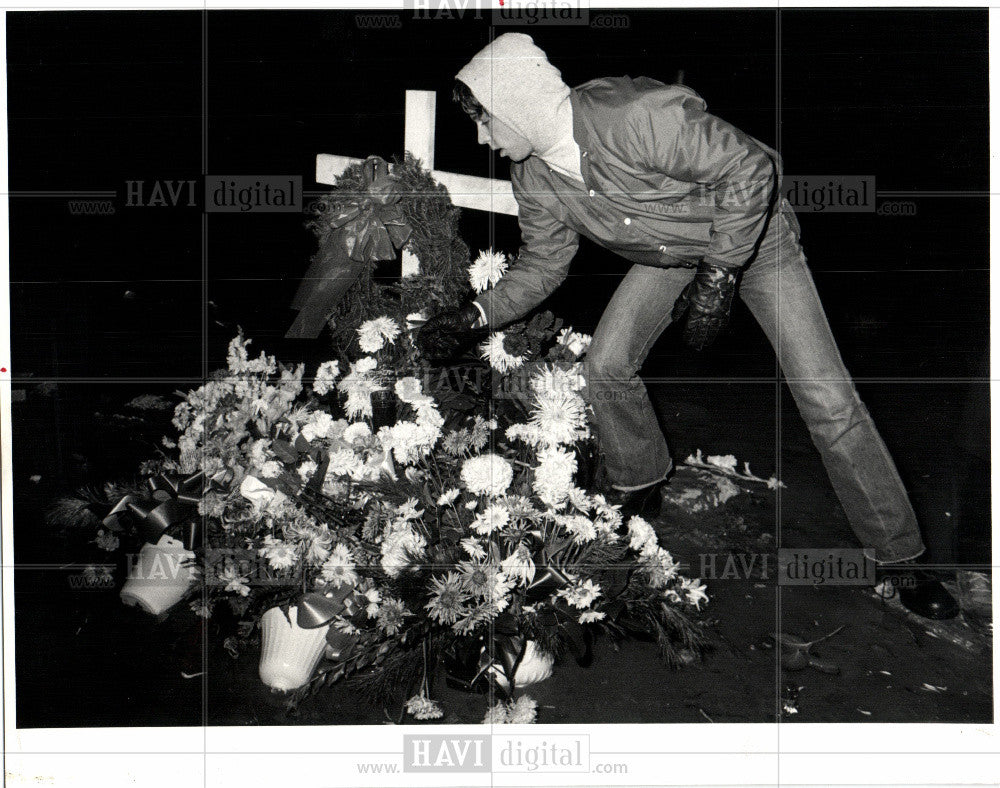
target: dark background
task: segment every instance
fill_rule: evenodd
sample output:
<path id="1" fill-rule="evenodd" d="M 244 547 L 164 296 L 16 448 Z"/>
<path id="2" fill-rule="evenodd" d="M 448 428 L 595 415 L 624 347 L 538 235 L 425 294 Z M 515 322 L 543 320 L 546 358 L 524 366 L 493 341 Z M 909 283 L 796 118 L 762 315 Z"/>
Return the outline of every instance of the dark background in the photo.
<path id="1" fill-rule="evenodd" d="M 229 336 L 202 307 L 209 299 L 267 349 L 298 353 L 278 342 L 292 316 L 287 304 L 314 245 L 297 214 L 206 215 L 194 207 L 123 207 L 126 180 L 198 179 L 202 174 L 295 174 L 312 188 L 316 152 L 390 156 L 401 153 L 405 88 L 438 90 L 436 168 L 506 178 L 506 163 L 475 143 L 474 128 L 448 99 L 454 73 L 490 39 L 487 19 L 426 20 L 399 13 L 402 29 L 360 30 L 353 12 L 94 13 L 14 13 L 8 17 L 10 180 L 12 191 L 111 190 L 117 193 L 115 216 L 71 216 L 65 199 L 17 195 L 11 202 L 13 373 L 55 377 L 201 376 L 207 351 L 211 368 Z M 873 174 L 879 190 L 980 192 L 978 196 L 902 196 L 917 203 L 915 217 L 800 213 L 804 247 L 848 366 L 856 376 L 980 376 L 988 342 L 988 142 L 987 17 L 985 11 L 858 11 L 628 11 L 628 30 L 536 25 L 529 31 L 572 85 L 600 76 L 626 74 L 673 81 L 680 68 L 712 111 L 782 152 L 786 174 Z M 762 334 L 741 307 L 732 332 L 713 352 L 695 360 L 668 337 L 654 350 L 648 374 L 774 376 L 774 358 Z M 627 263 L 585 241 L 570 279 L 552 301 L 558 312 L 584 330 L 592 328 Z M 519 243 L 515 218 L 466 211 L 463 232 L 472 250 L 493 244 L 513 253 Z M 607 286 L 593 288 L 593 274 L 607 275 Z"/>
<path id="2" fill-rule="evenodd" d="M 329 341 L 289 342 L 282 338 L 294 315 L 287 307 L 315 245 L 299 214 L 204 214 L 199 207 L 126 207 L 125 181 L 189 180 L 208 175 L 299 175 L 312 191 L 316 153 L 400 155 L 405 89 L 438 91 L 436 168 L 507 178 L 507 163 L 476 143 L 473 125 L 449 100 L 453 76 L 492 35 L 487 19 L 415 20 L 400 12 L 401 29 L 360 30 L 353 12 L 291 12 L 17 13 L 7 14 L 12 341 L 14 447 L 19 722 L 28 725 L 121 724 L 124 707 L 139 725 L 200 720 L 199 687 L 187 683 L 183 702 L 167 709 L 148 690 L 148 677 L 176 669 L 156 627 L 116 599 L 55 592 L 48 566 L 82 560 L 41 524 L 40 512 L 55 496 L 132 471 L 151 451 L 115 413 L 131 396 L 195 388 L 207 372 L 223 365 L 226 345 L 240 324 L 259 349 L 285 360 L 327 357 Z M 928 539 L 940 558 L 989 563 L 989 292 L 987 11 L 627 11 L 628 30 L 567 26 L 496 29 L 529 31 L 571 85 L 606 75 L 646 75 L 670 83 L 680 71 L 716 114 L 781 151 L 788 175 L 874 175 L 878 189 L 916 204 L 915 217 L 869 213 L 799 214 L 803 245 L 844 359 L 899 465 Z M 654 348 L 644 370 L 677 457 L 696 448 L 736 455 L 766 477 L 777 469 L 790 484 L 779 520 L 789 543 L 851 544 L 853 539 L 786 390 L 779 386 L 773 351 L 741 303 L 736 305 L 731 328 L 711 352 L 685 352 L 673 327 Z M 550 301 L 551 308 L 579 329 L 591 332 L 628 263 L 584 240 L 570 277 Z M 466 211 L 461 228 L 470 248 L 518 249 L 516 219 Z M 114 216 L 71 215 L 67 200 L 100 191 L 114 192 Z M 34 643 L 80 659 L 53 660 L 23 645 Z"/>

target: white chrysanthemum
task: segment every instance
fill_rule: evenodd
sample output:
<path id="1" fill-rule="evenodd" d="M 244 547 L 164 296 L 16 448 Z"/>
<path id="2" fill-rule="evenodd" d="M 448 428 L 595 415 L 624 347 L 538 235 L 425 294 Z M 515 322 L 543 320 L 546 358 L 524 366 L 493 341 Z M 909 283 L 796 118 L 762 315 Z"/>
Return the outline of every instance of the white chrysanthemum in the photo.
<path id="1" fill-rule="evenodd" d="M 487 535 L 506 526 L 510 520 L 510 516 L 506 507 L 495 504 L 490 504 L 485 511 L 478 515 L 471 525 L 472 530 L 481 535 Z"/>
<path id="2" fill-rule="evenodd" d="M 512 724 L 530 724 L 535 723 L 537 716 L 537 703 L 531 696 L 523 695 L 515 701 L 509 704 L 507 711 L 507 723 Z"/>
<path id="3" fill-rule="evenodd" d="M 352 444 L 358 441 L 371 437 L 372 431 L 366 422 L 355 422 L 347 427 L 342 434 L 342 440 Z"/>
<path id="4" fill-rule="evenodd" d="M 290 568 L 298 562 L 298 554 L 293 544 L 277 539 L 269 535 L 263 541 L 263 546 L 258 550 L 258 554 L 266 559 L 272 568 L 279 571 Z"/>
<path id="5" fill-rule="evenodd" d="M 560 515 L 555 519 L 565 530 L 571 534 L 576 542 L 581 543 L 589 542 L 596 538 L 597 532 L 593 522 L 587 517 L 583 515 Z"/>
<path id="6" fill-rule="evenodd" d="M 357 330 L 360 347 L 364 353 L 374 353 L 382 349 L 386 343 L 393 343 L 400 332 L 399 326 L 390 317 L 383 316 L 363 322 Z"/>
<path id="7" fill-rule="evenodd" d="M 577 469 L 577 462 L 573 454 L 561 448 L 555 447 L 550 447 L 539 450 L 538 457 L 540 463 L 534 470 L 533 488 L 535 492 L 544 503 L 550 507 L 555 508 L 564 503 L 573 484 L 573 477 Z"/>
<path id="8" fill-rule="evenodd" d="M 590 611 L 585 611 L 578 616 L 578 621 L 580 624 L 584 624 L 602 620 L 605 618 L 605 612 L 601 611 L 596 611 L 588 610 Z"/>
<path id="9" fill-rule="evenodd" d="M 397 397 L 403 402 L 417 408 L 425 407 L 434 403 L 433 398 L 427 395 L 422 393 L 422 385 L 419 379 L 415 377 L 410 376 L 401 378 L 396 381 L 394 388 Z"/>
<path id="10" fill-rule="evenodd" d="M 444 713 L 442 707 L 435 701 L 422 694 L 411 697 L 406 704 L 406 711 L 416 719 L 420 720 L 437 719 L 443 717 Z"/>
<path id="11" fill-rule="evenodd" d="M 506 459 L 498 455 L 489 453 L 468 459 L 464 462 L 461 472 L 462 479 L 467 489 L 474 494 L 489 495 L 495 497 L 502 495 L 506 492 L 513 479 L 513 468 Z"/>
<path id="12" fill-rule="evenodd" d="M 649 585 L 654 588 L 663 588 L 678 575 L 679 566 L 668 551 L 658 545 L 642 554 L 640 564 L 645 570 L 649 578 Z"/>
<path id="13" fill-rule="evenodd" d="M 348 417 L 353 421 L 363 416 L 372 416 L 371 393 L 380 387 L 369 375 L 377 366 L 375 359 L 369 356 L 364 356 L 353 364 L 350 371 L 337 385 L 339 391 L 346 395 L 345 407 Z"/>
<path id="14" fill-rule="evenodd" d="M 508 263 L 505 255 L 501 252 L 495 252 L 490 249 L 481 252 L 475 261 L 469 266 L 469 281 L 476 293 L 481 293 L 498 282 L 506 272 L 508 268 Z"/>
<path id="15" fill-rule="evenodd" d="M 508 427 L 506 431 L 506 437 L 510 440 L 519 440 L 530 446 L 535 447 L 541 442 L 542 438 L 540 430 L 533 424 L 524 423 L 522 424 L 514 424 Z"/>
<path id="16" fill-rule="evenodd" d="M 579 357 L 586 353 L 592 341 L 592 337 L 586 334 L 574 332 L 571 328 L 565 328 L 560 333 L 557 340 L 559 344 L 564 346 L 577 357 Z"/>
<path id="17" fill-rule="evenodd" d="M 522 366 L 524 362 L 523 356 L 515 356 L 508 353 L 504 347 L 505 332 L 493 332 L 480 346 L 481 357 L 489 363 L 492 368 L 503 374 Z"/>
<path id="18" fill-rule="evenodd" d="M 321 364 L 317 371 L 313 385 L 313 391 L 321 396 L 327 394 L 334 387 L 335 381 L 340 372 L 339 365 L 339 361 L 333 360 Z"/>
<path id="19" fill-rule="evenodd" d="M 558 392 L 578 392 L 586 386 L 586 379 L 583 374 L 583 364 L 578 362 L 570 365 L 564 364 L 547 364 L 540 367 L 531 377 L 529 384 L 531 389 L 536 393 L 543 394 Z"/>
<path id="20" fill-rule="evenodd" d="M 333 424 L 334 420 L 330 414 L 323 411 L 316 411 L 311 414 L 308 422 L 304 425 L 301 431 L 302 436 L 309 442 L 317 438 L 326 438 Z"/>
<path id="21" fill-rule="evenodd" d="M 570 444 L 587 435 L 585 403 L 580 395 L 573 391 L 555 391 L 543 393 L 535 393 L 530 422 L 537 429 L 541 443 L 550 445 Z"/>
<path id="22" fill-rule="evenodd" d="M 651 525 L 641 517 L 637 516 L 633 516 L 629 520 L 627 525 L 630 538 L 630 547 L 634 550 L 644 555 L 652 553 L 658 545 L 658 540 L 655 531 Z"/>

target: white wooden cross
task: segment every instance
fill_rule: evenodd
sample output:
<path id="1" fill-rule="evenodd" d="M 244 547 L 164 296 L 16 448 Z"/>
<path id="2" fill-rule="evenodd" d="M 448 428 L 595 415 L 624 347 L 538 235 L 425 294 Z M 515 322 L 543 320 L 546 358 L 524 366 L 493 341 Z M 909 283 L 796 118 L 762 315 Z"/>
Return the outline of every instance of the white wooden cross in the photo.
<path id="1" fill-rule="evenodd" d="M 434 155 L 436 92 L 407 90 L 405 100 L 404 149 L 420 160 L 433 178 L 446 187 L 452 202 L 459 207 L 517 216 L 519 210 L 509 181 L 434 170 Z M 316 158 L 316 182 L 333 186 L 346 168 L 364 160 L 335 154 L 318 154 Z M 419 274 L 419 262 L 413 253 L 404 247 L 402 258 L 402 277 Z"/>

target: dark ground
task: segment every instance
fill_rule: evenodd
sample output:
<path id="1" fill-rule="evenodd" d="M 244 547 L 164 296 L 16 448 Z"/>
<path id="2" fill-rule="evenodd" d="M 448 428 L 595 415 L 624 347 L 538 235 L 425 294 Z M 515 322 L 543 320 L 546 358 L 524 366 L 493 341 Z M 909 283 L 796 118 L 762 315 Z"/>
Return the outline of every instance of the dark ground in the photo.
<path id="1" fill-rule="evenodd" d="M 774 579 L 709 580 L 713 651 L 704 662 L 671 672 L 659 663 L 652 643 L 599 641 L 593 666 L 584 669 L 567 659 L 551 679 L 527 690 L 540 703 L 540 722 L 703 722 L 762 722 L 774 720 L 781 701 L 796 693 L 798 713 L 781 715 L 785 722 L 987 722 L 992 720 L 991 655 L 982 632 L 962 628 L 980 649 L 971 650 L 929 635 L 917 620 L 878 600 L 865 587 L 776 587 Z M 199 651 L 199 619 L 182 606 L 162 623 L 121 604 L 115 591 L 69 593 L 64 571 L 29 567 L 75 560 L 39 522 L 40 507 L 66 488 L 55 461 L 66 457 L 78 482 L 128 471 L 149 450 L 129 440 L 130 430 L 109 427 L 105 417 L 140 390 L 105 387 L 99 398 L 92 389 L 62 385 L 48 397 L 31 388 L 26 401 L 15 406 L 17 461 L 15 469 L 18 569 L 16 577 L 18 726 L 262 724 L 381 724 L 386 718 L 343 686 L 326 689 L 291 718 L 256 677 L 257 653 L 243 653 L 235 662 L 221 649 L 221 637 L 208 636 L 207 675 L 185 680 L 180 671 Z M 698 565 L 698 554 L 761 553 L 774 559 L 776 522 L 783 547 L 848 547 L 856 544 L 788 396 L 776 407 L 774 385 L 672 383 L 654 386 L 656 401 L 675 438 L 674 453 L 680 458 L 699 447 L 710 453 L 733 453 L 766 478 L 775 468 L 776 414 L 781 416 L 781 517 L 772 492 L 744 493 L 718 509 L 695 515 L 667 506 L 659 530 L 664 544 L 681 560 Z M 873 385 L 861 389 L 907 477 L 914 478 L 913 496 L 925 527 L 957 518 L 973 536 L 989 534 L 988 468 L 942 450 L 957 432 L 969 386 L 924 384 L 907 399 Z M 841 667 L 840 675 L 781 671 L 769 634 L 779 631 L 810 640 L 844 625 L 845 629 L 815 650 Z M 452 722 L 479 722 L 485 709 L 484 697 L 459 693 L 442 685 L 437 690 Z M 967 537 L 960 550 L 988 556 L 988 543 L 971 544 Z M 968 473 L 961 503 L 956 498 L 956 479 Z M 52 431 L 55 412 L 66 431 L 60 441 Z M 169 393 L 169 388 L 147 385 L 143 391 Z M 924 683 L 948 688 L 938 693 L 922 689 Z"/>

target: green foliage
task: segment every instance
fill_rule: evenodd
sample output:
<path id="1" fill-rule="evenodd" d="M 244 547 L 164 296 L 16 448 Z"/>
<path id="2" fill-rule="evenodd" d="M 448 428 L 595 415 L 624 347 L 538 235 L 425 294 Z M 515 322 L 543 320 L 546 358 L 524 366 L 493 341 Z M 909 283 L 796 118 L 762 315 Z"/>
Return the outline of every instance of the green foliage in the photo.
<path id="1" fill-rule="evenodd" d="M 435 181 L 409 153 L 404 160 L 394 159 L 392 174 L 398 184 L 399 204 L 412 229 L 407 246 L 420 260 L 420 273 L 402 280 L 398 276 L 398 261 L 375 263 L 365 268 L 359 278 L 345 294 L 330 322 L 334 349 L 341 353 L 357 349 L 355 328 L 367 320 L 386 314 L 404 325 L 407 313 L 422 312 L 427 316 L 449 306 L 455 306 L 471 295 L 467 272 L 470 261 L 469 249 L 460 236 L 458 226 L 461 211 L 451 203 L 446 188 Z M 324 216 L 334 213 L 365 187 L 361 164 L 350 166 L 341 176 L 332 191 L 320 199 L 314 215 L 307 223 L 322 245 L 331 230 Z"/>

